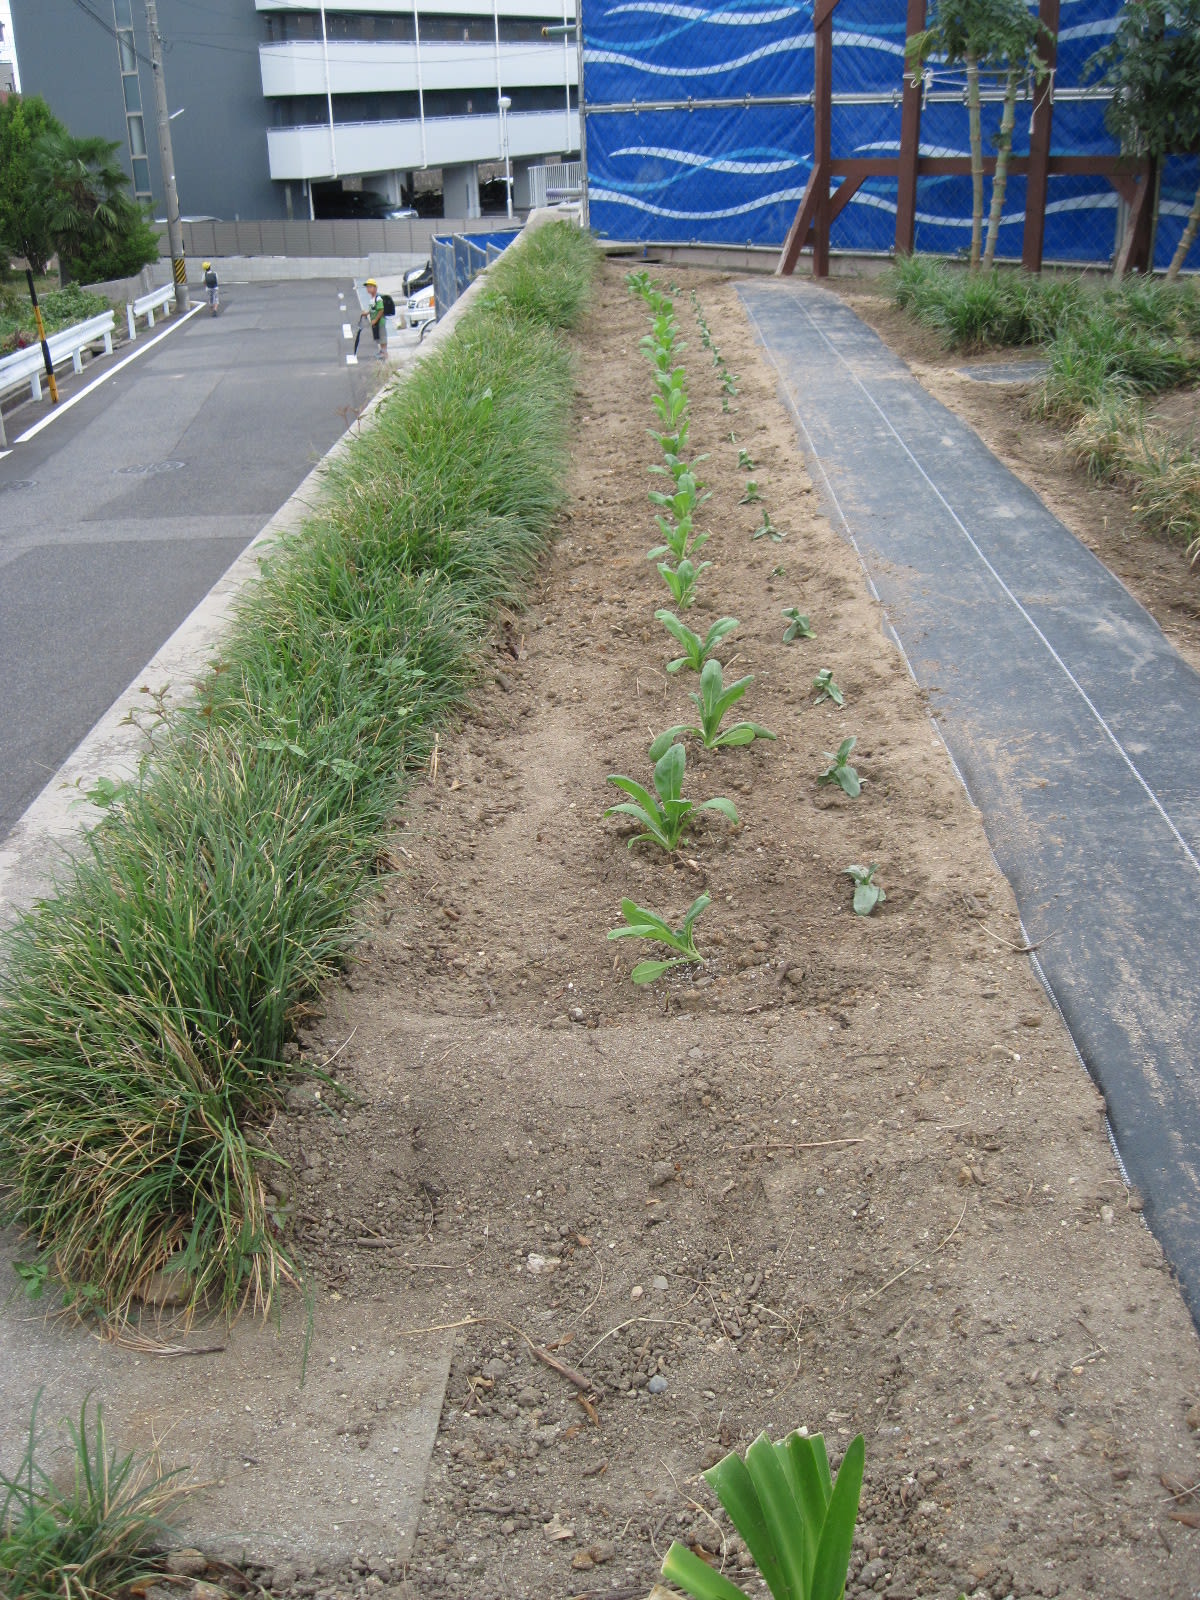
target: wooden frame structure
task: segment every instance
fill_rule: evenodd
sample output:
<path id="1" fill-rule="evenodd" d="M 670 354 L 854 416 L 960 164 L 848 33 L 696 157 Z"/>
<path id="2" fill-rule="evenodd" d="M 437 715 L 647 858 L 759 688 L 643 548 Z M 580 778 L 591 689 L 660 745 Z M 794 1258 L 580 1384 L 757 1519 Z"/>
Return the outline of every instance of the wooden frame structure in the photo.
<path id="1" fill-rule="evenodd" d="M 868 177 L 883 176 L 897 179 L 896 254 L 913 253 L 919 176 L 970 173 L 970 157 L 921 157 L 920 134 L 923 88 L 905 75 L 902 104 L 900 149 L 897 157 L 834 158 L 832 147 L 833 15 L 840 0 L 816 0 L 814 7 L 814 154 L 811 174 L 776 267 L 776 275 L 792 275 L 802 250 L 811 245 L 813 277 L 828 277 L 830 226 Z M 1055 174 L 1104 176 L 1131 209 L 1118 263 L 1119 270 L 1149 268 L 1155 165 L 1144 157 L 1053 155 L 1053 76 L 1034 104 L 1029 155 L 1009 158 L 1009 173 L 1027 178 L 1022 265 L 1029 273 L 1041 271 L 1048 181 Z M 1039 19 L 1052 43 L 1044 47 L 1050 68 L 1054 67 L 1060 0 L 1039 0 Z M 906 37 L 924 29 L 928 0 L 907 0 Z M 995 173 L 995 156 L 984 158 L 984 174 Z"/>

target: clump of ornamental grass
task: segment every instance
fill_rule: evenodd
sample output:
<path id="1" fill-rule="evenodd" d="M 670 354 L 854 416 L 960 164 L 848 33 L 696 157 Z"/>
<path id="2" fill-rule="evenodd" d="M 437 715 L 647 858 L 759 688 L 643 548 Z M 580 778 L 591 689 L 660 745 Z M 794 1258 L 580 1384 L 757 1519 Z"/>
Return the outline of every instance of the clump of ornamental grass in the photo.
<path id="1" fill-rule="evenodd" d="M 481 305 L 381 408 L 377 426 L 327 474 L 322 502 L 299 532 L 279 541 L 241 605 L 221 658 L 192 706 L 167 717 L 139 781 L 107 792 L 112 804 L 51 897 L 28 910 L 7 938 L 0 984 L 0 1195 L 3 1217 L 21 1228 L 77 1306 L 118 1318 L 160 1270 L 174 1275 L 184 1306 L 266 1307 L 301 1268 L 267 1211 L 263 1176 L 272 1159 L 265 1132 L 283 1080 L 282 1049 L 349 952 L 405 776 L 425 761 L 438 729 L 467 696 L 478 653 L 497 608 L 517 605 L 563 499 L 572 379 L 570 356 L 546 325 L 569 314 L 560 278 L 570 268 L 586 286 L 594 260 L 591 242 L 560 238 L 561 223 L 535 231 Z M 550 288 L 538 300 L 538 262 L 545 262 Z"/>
<path id="2" fill-rule="evenodd" d="M 35 1398 L 24 1454 L 10 1477 L 0 1472 L 0 1592 L 18 1600 L 96 1600 L 134 1592 L 134 1585 L 151 1583 L 162 1568 L 155 1551 L 172 1532 L 172 1519 L 189 1490 L 178 1473 L 163 1473 L 155 1460 L 120 1455 L 109 1447 L 101 1404 L 97 1403 L 89 1421 L 89 1400 L 82 1402 L 78 1424 L 67 1422 L 74 1460 L 71 1486 L 62 1488 L 38 1458 L 37 1402 Z"/>

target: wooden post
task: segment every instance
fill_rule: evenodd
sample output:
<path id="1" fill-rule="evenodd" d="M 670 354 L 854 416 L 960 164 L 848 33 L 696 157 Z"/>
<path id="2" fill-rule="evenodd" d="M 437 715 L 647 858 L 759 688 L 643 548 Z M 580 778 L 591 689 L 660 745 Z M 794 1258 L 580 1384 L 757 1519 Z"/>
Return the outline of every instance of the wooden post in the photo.
<path id="1" fill-rule="evenodd" d="M 923 87 L 919 80 L 913 85 L 906 66 L 904 76 L 897 198 L 895 250 L 898 255 L 913 253 L 915 241 L 915 217 Z M 927 0 L 908 0 L 906 24 L 906 41 L 924 30 L 927 11 Z"/>
<path id="2" fill-rule="evenodd" d="M 1030 141 L 1029 168 L 1026 181 L 1025 221 L 1023 234 L 1022 267 L 1026 272 L 1039 273 L 1042 265 L 1049 166 L 1052 138 L 1054 84 L 1060 0 L 1039 0 L 1039 19 L 1042 29 L 1038 42 L 1039 51 L 1051 71 L 1036 87 Z"/>
<path id="3" fill-rule="evenodd" d="M 776 270 L 776 275 L 792 275 L 811 226 L 814 232 L 813 255 L 813 276 L 820 279 L 828 276 L 830 220 L 831 216 L 829 187 L 832 139 L 832 17 L 839 0 L 814 0 L 814 146 L 813 169 L 799 210 L 786 239 Z"/>

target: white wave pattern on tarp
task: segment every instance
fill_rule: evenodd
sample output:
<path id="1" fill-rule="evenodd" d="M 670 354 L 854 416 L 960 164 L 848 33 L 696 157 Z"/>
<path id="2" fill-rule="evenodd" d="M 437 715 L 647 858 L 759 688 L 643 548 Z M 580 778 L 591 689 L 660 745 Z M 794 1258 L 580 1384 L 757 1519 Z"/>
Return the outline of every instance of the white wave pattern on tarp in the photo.
<path id="1" fill-rule="evenodd" d="M 959 148 L 921 143 L 919 153 L 922 158 L 970 157 L 969 150 Z M 866 152 L 898 152 L 900 148 L 900 140 L 878 140 L 854 146 L 855 155 Z"/>
<path id="2" fill-rule="evenodd" d="M 810 8 L 794 5 L 771 10 L 755 11 L 734 11 L 676 4 L 657 4 L 650 0 L 636 0 L 632 3 L 610 7 L 605 16 L 610 17 L 628 13 L 652 15 L 725 26 L 760 26 L 807 15 Z"/>
<path id="3" fill-rule="evenodd" d="M 723 62 L 693 67 L 683 67 L 676 63 L 662 65 L 619 53 L 591 48 L 585 51 L 585 62 L 623 65 L 651 75 L 679 78 L 697 78 L 732 72 L 736 69 L 772 56 L 812 48 L 812 36 L 797 36 L 772 42 L 742 56 Z"/>
<path id="4" fill-rule="evenodd" d="M 1076 212 L 1108 210 L 1116 207 L 1119 198 L 1114 194 L 1098 194 L 1090 196 L 1079 196 L 1046 204 L 1046 215 Z M 956 217 L 918 211 L 915 215 L 917 221 L 933 226 L 969 231 L 973 225 L 970 216 Z M 850 203 L 895 214 L 897 206 L 895 201 L 860 189 Z M 1005 227 L 1025 222 L 1025 211 L 1004 214 L 1001 225 Z"/>
<path id="5" fill-rule="evenodd" d="M 606 202 L 631 208 L 656 216 L 675 220 L 699 222 L 710 221 L 747 214 L 775 204 L 798 201 L 803 197 L 803 188 L 795 187 L 775 191 L 734 207 L 706 211 L 688 210 L 663 207 L 620 192 L 594 187 L 589 192 L 589 203 Z"/>
<path id="6" fill-rule="evenodd" d="M 840 31 L 835 28 L 833 34 L 833 42 L 835 46 L 856 47 L 883 51 L 903 58 L 905 53 L 904 44 L 877 36 L 860 32 Z"/>
<path id="7" fill-rule="evenodd" d="M 673 161 L 682 166 L 737 175 L 750 175 L 789 171 L 802 163 L 811 162 L 811 155 L 785 156 L 768 160 L 761 158 L 754 160 L 740 159 L 733 155 L 722 157 L 709 157 L 700 153 L 662 147 L 628 146 L 609 151 L 609 160 L 628 157 L 640 157 Z"/>

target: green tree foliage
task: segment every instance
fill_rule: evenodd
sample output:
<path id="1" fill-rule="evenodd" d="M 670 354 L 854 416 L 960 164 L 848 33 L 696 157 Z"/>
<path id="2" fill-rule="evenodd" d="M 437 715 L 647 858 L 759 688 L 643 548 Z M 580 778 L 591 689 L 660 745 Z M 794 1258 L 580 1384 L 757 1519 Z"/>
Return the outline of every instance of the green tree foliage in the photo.
<path id="1" fill-rule="evenodd" d="M 982 257 L 985 268 L 990 268 L 993 262 L 1005 195 L 1017 96 L 1021 81 L 1031 72 L 1040 80 L 1048 70 L 1037 49 L 1042 30 L 1037 17 L 1031 14 L 1024 0 L 936 0 L 928 28 L 908 40 L 906 60 L 909 71 L 918 75 L 933 56 L 966 70 L 973 199 L 970 262 L 972 271 L 980 266 L 984 193 L 980 89 L 981 69 L 1003 73 L 1004 95 L 1001 125 L 996 141 L 997 152 L 986 246 Z"/>
<path id="2" fill-rule="evenodd" d="M 59 255 L 61 276 L 64 282 L 78 276 L 81 262 L 101 260 L 105 265 L 140 231 L 149 234 L 142 214 L 128 193 L 128 179 L 115 157 L 119 145 L 96 136 L 77 138 L 65 131 L 48 131 L 34 144 L 30 169 Z M 158 253 L 156 242 L 152 253 L 137 261 L 134 270 Z"/>
<path id="3" fill-rule="evenodd" d="M 35 148 L 45 134 L 66 132 L 40 97 L 11 95 L 0 106 L 0 278 L 6 273 L 9 255 L 24 256 L 36 274 L 43 275 L 55 248 L 43 207 L 32 179 L 32 166 Z"/>
<path id="4" fill-rule="evenodd" d="M 1200 0 L 1127 0 L 1110 43 L 1092 57 L 1087 66 L 1114 92 L 1106 113 L 1109 128 L 1128 150 L 1154 157 L 1200 154 Z M 1177 277 L 1200 227 L 1200 189 L 1198 185 L 1189 216 L 1166 276 L 1170 279 Z"/>

